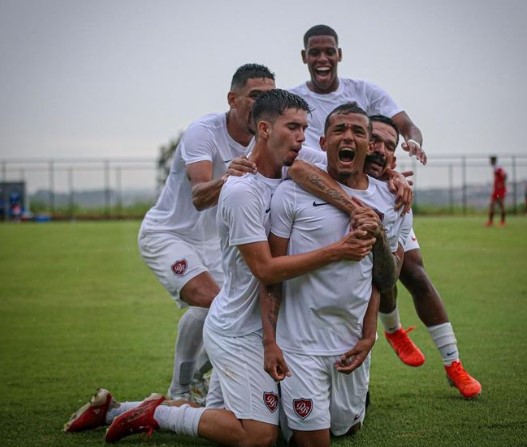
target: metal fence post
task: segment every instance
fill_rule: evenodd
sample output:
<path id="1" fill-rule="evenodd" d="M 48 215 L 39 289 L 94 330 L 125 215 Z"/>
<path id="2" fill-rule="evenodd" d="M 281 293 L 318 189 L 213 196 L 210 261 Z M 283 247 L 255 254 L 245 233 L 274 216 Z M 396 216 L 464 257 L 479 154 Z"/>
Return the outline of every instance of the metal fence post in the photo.
<path id="1" fill-rule="evenodd" d="M 48 205 L 49 211 L 52 213 L 54 210 L 55 193 L 54 190 L 54 161 L 50 159 L 49 164 L 49 188 Z"/>
<path id="2" fill-rule="evenodd" d="M 69 201 L 69 217 L 72 221 L 73 220 L 75 216 L 74 207 L 74 196 L 73 175 L 73 167 L 68 168 L 68 179 Z"/>
<path id="3" fill-rule="evenodd" d="M 512 159 L 512 169 L 513 199 L 513 214 L 518 214 L 517 203 L 517 191 L 516 170 L 516 158 L 513 154 Z"/>
<path id="4" fill-rule="evenodd" d="M 467 178 L 466 171 L 466 157 L 462 155 L 462 209 L 463 215 L 467 215 L 467 191 L 466 176 Z"/>
<path id="5" fill-rule="evenodd" d="M 108 216 L 110 215 L 111 198 L 110 197 L 110 161 L 108 160 L 104 160 L 104 168 L 105 188 L 104 186 L 105 191 L 104 195 L 105 199 L 105 215 Z"/>

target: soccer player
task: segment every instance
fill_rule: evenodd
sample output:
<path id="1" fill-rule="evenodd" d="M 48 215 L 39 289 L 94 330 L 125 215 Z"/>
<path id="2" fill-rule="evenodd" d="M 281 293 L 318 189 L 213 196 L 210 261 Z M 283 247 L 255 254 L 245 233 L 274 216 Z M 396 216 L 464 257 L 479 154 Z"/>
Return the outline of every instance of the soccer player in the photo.
<path id="1" fill-rule="evenodd" d="M 177 149 L 164 187 L 156 204 L 147 212 L 142 223 L 138 239 L 139 249 L 144 260 L 180 307 L 190 306 L 179 321 L 172 380 L 167 394 L 174 399 L 190 398 L 190 385 L 203 344 L 202 339 L 203 323 L 212 300 L 219 292 L 223 279 L 219 242 L 216 226 L 216 205 L 220 190 L 227 176 L 231 174 L 240 174 L 254 169 L 254 165 L 244 158 L 252 148 L 254 131 L 251 127 L 250 110 L 256 98 L 263 92 L 275 88 L 275 76 L 267 67 L 257 64 L 247 64 L 238 68 L 233 77 L 227 97 L 229 108 L 228 112 L 208 114 L 191 123 L 182 137 Z M 203 402 L 206 392 L 198 381 L 198 395 L 191 396 Z"/>
<path id="2" fill-rule="evenodd" d="M 272 297 L 263 296 L 263 302 L 268 304 L 268 311 L 263 314 L 266 354 L 266 368 L 275 380 L 281 380 L 282 402 L 289 428 L 293 430 L 295 446 L 330 446 L 330 434 L 338 436 L 358 430 L 364 418 L 369 378 L 369 353 L 375 341 L 378 301 L 378 293 L 373 289 L 372 281 L 385 289 L 395 286 L 403 254 L 402 242 L 406 239 L 411 227 L 411 214 L 401 215 L 395 211 L 395 196 L 391 194 L 386 183 L 369 177 L 364 172 L 364 161 L 370 146 L 370 122 L 366 113 L 355 104 L 348 103 L 338 107 L 328 115 L 320 147 L 327 153 L 327 171 L 331 178 L 339 182 L 339 187 L 356 202 L 352 218 L 352 227 L 369 231 L 376 239 L 372 253 L 358 262 L 346 261 L 331 264 L 284 282 L 282 304 L 276 329 L 277 345 L 282 349 L 286 364 L 291 374 L 288 378 L 275 372 L 287 368 L 275 359 L 278 348 L 274 342 L 274 327 L 277 310 Z M 272 200 L 270 246 L 274 255 L 296 254 L 312 250 L 333 242 L 348 232 L 349 216 L 291 182 L 284 182 L 278 188 Z M 279 285 L 271 287 L 274 294 L 280 295 L 283 288 Z M 364 207 L 361 202 L 371 207 Z"/>
<path id="3" fill-rule="evenodd" d="M 360 259 L 371 252 L 374 240 L 365 230 L 355 230 L 333 244 L 312 252 L 294 256 L 272 258 L 267 240 L 271 194 L 281 181 L 283 166 L 293 162 L 302 146 L 309 108 L 303 99 L 284 90 L 271 90 L 260 95 L 252 110 L 256 133 L 256 142 L 249 158 L 257 165 L 257 172 L 237 178 L 229 177 L 222 189 L 218 204 L 218 225 L 221 242 L 225 281 L 220 293 L 214 300 L 204 326 L 204 336 L 206 348 L 214 367 L 210 393 L 221 393 L 226 408 L 196 408 L 183 401 L 172 401 L 166 406 L 164 396 L 154 395 L 114 419 L 106 435 L 106 442 L 115 442 L 125 436 L 135 433 L 164 429 L 192 436 L 200 436 L 224 445 L 271 446 L 276 440 L 278 429 L 278 392 L 276 383 L 263 370 L 262 326 L 257 298 L 259 282 L 268 283 L 278 282 L 341 259 Z M 98 408 L 98 414 L 116 414 L 108 393 Z"/>
<path id="4" fill-rule="evenodd" d="M 503 168 L 497 165 L 497 156 L 490 156 L 490 163 L 493 168 L 494 180 L 492 193 L 490 198 L 489 213 L 488 221 L 486 222 L 486 226 L 492 226 L 495 212 L 495 205 L 497 204 L 501 213 L 500 225 L 503 226 L 505 225 L 506 212 L 505 207 L 505 197 L 507 192 L 506 185 L 507 174 Z"/>
<path id="5" fill-rule="evenodd" d="M 417 313 L 422 322 L 426 325 L 433 340 L 440 353 L 449 382 L 456 387 L 463 397 L 472 398 L 481 393 L 481 384 L 466 372 L 460 360 L 456 337 L 441 298 L 424 268 L 422 255 L 413 229 L 404 243 L 405 254 L 399 278 L 412 296 Z M 379 316 L 385 331 L 386 338 L 403 363 L 412 366 L 421 366 L 426 358 L 408 336 L 411 329 L 406 330 L 402 328 L 396 301 L 397 289 L 382 290 L 379 312 Z M 399 139 L 398 129 L 394 122 L 387 117 L 379 115 L 370 116 L 372 123 L 372 153 L 366 157 L 365 170 L 368 175 L 381 180 L 388 180 L 388 167 L 395 168 L 395 152 Z M 289 174 L 305 188 L 317 193 L 313 186 L 322 184 L 321 173 L 313 173 L 313 168 L 303 162 L 297 162 Z M 336 200 L 338 190 L 328 185 L 326 189 L 328 196 Z M 349 211 L 353 204 L 346 205 L 347 197 L 343 195 L 340 204 L 341 209 Z M 310 177 L 315 180 L 306 182 Z"/>
<path id="6" fill-rule="evenodd" d="M 422 163 L 426 164 L 426 155 L 422 148 L 423 137 L 420 130 L 412 121 L 406 112 L 400 108 L 385 90 L 371 82 L 338 77 L 338 64 L 342 59 L 342 50 L 338 45 L 338 36 L 334 29 L 326 25 L 315 25 L 304 34 L 304 48 L 301 52 L 302 60 L 307 66 L 310 74 L 310 80 L 289 90 L 305 99 L 313 110 L 306 135 L 306 146 L 315 148 L 319 148 L 319 139 L 324 133 L 324 122 L 329 112 L 339 105 L 349 102 L 355 102 L 369 114 L 381 114 L 391 117 L 400 129 L 405 141 L 401 147 L 411 155 L 415 155 Z"/>

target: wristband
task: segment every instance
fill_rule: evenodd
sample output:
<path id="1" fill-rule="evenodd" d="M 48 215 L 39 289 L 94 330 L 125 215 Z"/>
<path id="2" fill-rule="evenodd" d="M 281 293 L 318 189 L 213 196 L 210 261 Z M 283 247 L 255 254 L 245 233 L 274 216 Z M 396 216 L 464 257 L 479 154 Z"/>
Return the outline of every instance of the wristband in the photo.
<path id="1" fill-rule="evenodd" d="M 413 139 L 409 139 L 408 141 L 407 139 L 407 143 L 410 143 L 411 142 L 418 146 L 420 148 L 421 148 L 421 144 L 417 142 L 417 141 Z"/>

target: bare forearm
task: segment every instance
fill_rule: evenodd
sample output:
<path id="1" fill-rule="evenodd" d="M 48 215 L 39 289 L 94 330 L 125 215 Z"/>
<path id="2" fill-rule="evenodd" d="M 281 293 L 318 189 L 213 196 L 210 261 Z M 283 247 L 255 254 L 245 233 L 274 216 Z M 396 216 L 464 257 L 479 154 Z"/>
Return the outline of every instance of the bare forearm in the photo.
<path id="1" fill-rule="evenodd" d="M 260 284 L 260 303 L 263 331 L 263 346 L 276 343 L 276 329 L 280 307 L 281 307 L 282 297 L 282 285 L 280 283 L 267 286 Z"/>
<path id="2" fill-rule="evenodd" d="M 217 205 L 222 186 L 223 186 L 225 180 L 222 176 L 222 178 L 214 180 L 208 182 L 200 183 L 196 185 L 192 188 L 192 198 L 193 204 L 198 211 L 200 211 L 211 207 Z"/>
<path id="3" fill-rule="evenodd" d="M 290 177 L 300 186 L 307 191 L 338 208 L 348 214 L 351 214 L 355 207 L 349 196 L 345 193 L 335 180 L 330 177 L 328 173 L 315 166 L 300 160 L 296 160 L 288 171 Z"/>
<path id="4" fill-rule="evenodd" d="M 304 274 L 308 272 L 322 267 L 341 258 L 338 250 L 335 244 L 310 252 L 301 254 L 275 257 L 270 259 L 264 264 L 256 266 L 253 274 L 263 283 L 268 285 L 284 281 Z"/>
<path id="5" fill-rule="evenodd" d="M 397 281 L 399 269 L 398 269 L 396 256 L 391 251 L 389 245 L 386 239 L 386 235 L 384 231 L 382 231 L 381 236 L 376 236 L 377 240 L 373 247 L 373 281 L 377 288 L 381 291 L 387 290 L 393 287 Z"/>
<path id="6" fill-rule="evenodd" d="M 364 317 L 363 324 L 363 339 L 371 339 L 375 340 L 376 336 L 377 328 L 377 320 L 380 302 L 380 292 L 373 283 L 372 288 L 372 292 L 368 306 Z"/>

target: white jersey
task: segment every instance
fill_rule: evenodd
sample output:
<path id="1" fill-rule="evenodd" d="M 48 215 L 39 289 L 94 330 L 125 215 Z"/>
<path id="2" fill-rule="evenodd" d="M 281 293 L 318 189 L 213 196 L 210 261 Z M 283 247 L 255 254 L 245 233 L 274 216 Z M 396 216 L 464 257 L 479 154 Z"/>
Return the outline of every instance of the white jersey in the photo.
<path id="1" fill-rule="evenodd" d="M 328 355 L 341 354 L 353 347 L 362 336 L 363 319 L 368 305 L 372 290 L 373 255 L 371 254 L 359 262 L 345 261 L 333 263 L 284 283 L 284 296 L 277 326 L 277 342 L 284 351 L 316 355 Z M 278 188 L 273 197 L 271 216 L 272 221 L 271 232 L 280 237 L 289 239 L 288 254 L 296 254 L 308 252 L 338 241 L 349 232 L 349 216 L 336 208 L 307 192 L 291 181 L 286 181 Z M 392 253 L 396 251 L 398 243 L 404 243 L 411 228 L 412 217 L 408 214 L 401 217 L 394 209 L 395 196 L 390 193 L 386 183 L 370 178 L 367 190 L 354 190 L 341 185 L 348 194 L 357 197 L 381 215 Z"/>
<path id="2" fill-rule="evenodd" d="M 354 80 L 346 78 L 339 78 L 339 85 L 336 91 L 326 94 L 320 94 L 312 92 L 305 83 L 288 90 L 296 94 L 305 99 L 308 104 L 312 108 L 312 112 L 309 118 L 309 125 L 306 131 L 306 139 L 305 144 L 309 147 L 320 149 L 320 137 L 324 135 L 324 126 L 326 118 L 333 109 L 342 104 L 351 102 L 355 102 L 370 115 L 377 114 L 381 114 L 391 118 L 402 110 L 385 90 L 375 84 L 361 80 Z"/>
<path id="3" fill-rule="evenodd" d="M 245 262 L 237 246 L 257 242 L 267 242 L 270 225 L 270 208 L 271 198 L 277 186 L 281 183 L 282 179 L 270 179 L 258 174 L 247 174 L 241 177 L 230 177 L 222 188 L 218 204 L 217 222 L 222 252 L 222 264 L 225 277 L 223 287 L 212 303 L 206 322 L 208 329 L 229 336 L 240 336 L 263 330 L 258 297 L 259 282 Z"/>
<path id="4" fill-rule="evenodd" d="M 184 133 L 176 150 L 168 178 L 157 202 L 146 214 L 141 229 L 142 233 L 164 232 L 169 233 L 185 241 L 200 246 L 214 244 L 219 244 L 216 225 L 216 206 L 202 211 L 197 211 L 192 202 L 191 184 L 186 174 L 186 165 L 202 161 L 211 161 L 213 170 L 212 179 L 219 179 L 225 172 L 232 159 L 247 154 L 253 146 L 253 142 L 247 147 L 241 145 L 231 138 L 227 131 L 226 113 L 218 113 L 206 115 L 192 123 Z"/>

